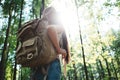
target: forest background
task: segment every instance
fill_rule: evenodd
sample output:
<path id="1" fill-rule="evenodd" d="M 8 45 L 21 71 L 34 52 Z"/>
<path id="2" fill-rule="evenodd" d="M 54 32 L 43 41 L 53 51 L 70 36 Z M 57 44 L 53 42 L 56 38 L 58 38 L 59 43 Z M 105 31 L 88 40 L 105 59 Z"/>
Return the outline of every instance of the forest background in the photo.
<path id="1" fill-rule="evenodd" d="M 71 61 L 67 66 L 67 75 L 66 79 L 69 80 L 120 80 L 120 0 L 0 0 L 0 80 L 29 80 L 30 76 L 30 69 L 28 68 L 24 68 L 19 65 L 16 64 L 15 55 L 16 48 L 18 44 L 17 37 L 16 39 L 16 34 L 18 30 L 24 22 L 37 18 L 41 18 L 41 16 L 43 9 L 49 6 L 51 6 L 55 7 L 64 26 L 66 30 L 69 39 L 70 45 Z M 63 75 L 61 80 L 65 80 Z"/>

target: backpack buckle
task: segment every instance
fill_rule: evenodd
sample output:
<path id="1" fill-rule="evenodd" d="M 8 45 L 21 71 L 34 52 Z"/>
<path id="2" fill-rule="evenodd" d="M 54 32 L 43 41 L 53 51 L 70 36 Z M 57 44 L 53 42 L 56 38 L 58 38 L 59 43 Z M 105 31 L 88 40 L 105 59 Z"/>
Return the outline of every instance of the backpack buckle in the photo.
<path id="1" fill-rule="evenodd" d="M 32 59 L 33 57 L 33 53 L 29 53 L 27 56 L 27 59 Z"/>

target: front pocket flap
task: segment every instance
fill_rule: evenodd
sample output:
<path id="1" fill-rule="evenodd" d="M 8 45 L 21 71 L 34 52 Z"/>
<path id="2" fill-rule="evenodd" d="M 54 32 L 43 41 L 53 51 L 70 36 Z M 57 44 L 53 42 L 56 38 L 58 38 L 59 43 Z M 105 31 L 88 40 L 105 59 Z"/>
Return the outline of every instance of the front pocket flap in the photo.
<path id="1" fill-rule="evenodd" d="M 34 44 L 36 40 L 36 38 L 32 38 L 28 40 L 23 42 L 22 48 L 23 47 L 34 45 Z"/>
<path id="2" fill-rule="evenodd" d="M 19 44 L 17 48 L 16 53 L 18 53 L 18 52 L 21 48 L 21 44 Z"/>

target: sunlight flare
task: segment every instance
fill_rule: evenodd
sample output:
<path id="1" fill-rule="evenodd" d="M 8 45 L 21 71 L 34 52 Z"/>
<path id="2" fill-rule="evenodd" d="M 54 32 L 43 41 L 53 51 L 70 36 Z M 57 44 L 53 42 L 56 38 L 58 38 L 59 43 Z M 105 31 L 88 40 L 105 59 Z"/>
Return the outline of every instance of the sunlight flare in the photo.
<path id="1" fill-rule="evenodd" d="M 73 36 L 78 32 L 78 28 L 77 21 L 78 23 L 77 19 L 76 12 L 75 8 L 74 3 L 70 2 L 72 1 L 65 0 L 61 0 L 57 1 L 59 0 L 54 0 L 51 4 L 50 6 L 53 6 L 57 11 L 59 15 L 59 19 L 60 19 L 67 33 L 68 34 L 72 37 Z"/>

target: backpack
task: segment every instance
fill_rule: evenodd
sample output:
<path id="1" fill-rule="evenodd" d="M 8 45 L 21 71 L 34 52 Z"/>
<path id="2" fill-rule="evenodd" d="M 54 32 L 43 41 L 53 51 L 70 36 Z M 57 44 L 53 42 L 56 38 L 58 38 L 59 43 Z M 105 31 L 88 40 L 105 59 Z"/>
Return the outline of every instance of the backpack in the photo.
<path id="1" fill-rule="evenodd" d="M 47 22 L 45 20 L 41 19 L 35 19 L 31 21 L 29 21 L 23 24 L 21 28 L 18 30 L 17 37 L 19 42 L 19 46 L 17 47 L 16 54 L 16 60 L 17 64 L 21 64 L 24 67 L 35 67 L 41 65 L 49 64 L 52 61 L 56 59 L 57 55 L 56 53 L 57 53 L 47 33 Z"/>

